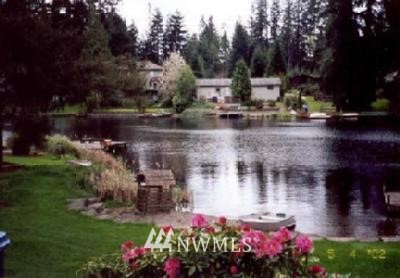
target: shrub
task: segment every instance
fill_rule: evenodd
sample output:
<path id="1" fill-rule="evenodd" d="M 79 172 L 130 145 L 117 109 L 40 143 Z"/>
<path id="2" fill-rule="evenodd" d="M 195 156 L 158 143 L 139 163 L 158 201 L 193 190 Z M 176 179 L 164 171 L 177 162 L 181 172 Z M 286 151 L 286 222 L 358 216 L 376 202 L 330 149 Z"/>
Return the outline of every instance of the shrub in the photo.
<path id="1" fill-rule="evenodd" d="M 42 148 L 45 136 L 50 130 L 50 124 L 47 117 L 41 116 L 37 114 L 21 114 L 23 115 L 18 115 L 14 123 L 14 129 L 15 135 L 10 143 L 12 146 L 12 153 L 15 155 L 28 155 L 32 146 L 34 146 L 38 148 Z"/>
<path id="2" fill-rule="evenodd" d="M 388 99 L 384 98 L 381 98 L 371 103 L 371 108 L 375 111 L 388 111 L 390 106 L 390 101 Z"/>
<path id="3" fill-rule="evenodd" d="M 78 149 L 75 146 L 66 136 L 56 134 L 56 135 L 46 137 L 46 149 L 48 153 L 53 155 L 60 156 L 68 155 L 69 154 L 78 157 L 79 155 Z"/>
<path id="4" fill-rule="evenodd" d="M 87 178 L 87 182 L 96 192 L 98 196 L 104 199 L 110 199 L 121 202 L 129 202 L 131 203 L 135 201 L 137 196 L 137 184 L 133 179 L 132 173 L 125 166 L 122 161 L 118 160 L 111 155 L 102 151 L 80 150 L 80 155 L 81 157 L 90 161 L 94 164 L 91 168 Z"/>
<path id="5" fill-rule="evenodd" d="M 264 106 L 264 101 L 261 99 L 255 99 L 251 101 L 251 106 L 255 106 L 257 110 L 262 110 Z"/>
<path id="6" fill-rule="evenodd" d="M 275 107 L 276 105 L 276 101 L 272 100 L 267 100 L 267 103 L 269 107 Z"/>
<path id="7" fill-rule="evenodd" d="M 151 251 L 142 247 L 138 247 L 128 240 L 122 246 L 122 254 L 117 254 L 107 257 L 97 258 L 80 269 L 79 273 L 86 277 L 224 277 L 326 277 L 327 273 L 323 267 L 316 265 L 308 266 L 313 248 L 312 240 L 303 235 L 294 235 L 285 228 L 271 234 L 251 229 L 245 225 L 241 227 L 228 225 L 225 217 L 220 217 L 215 225 L 209 225 L 207 219 L 201 215 L 195 215 L 192 219 L 192 229 L 174 230 L 170 225 L 162 228 L 163 232 L 170 235 L 171 250 L 165 249 L 155 249 Z M 227 243 L 224 247 L 215 247 L 216 240 L 221 246 L 225 238 Z M 186 247 L 177 248 L 182 242 L 186 243 Z"/>

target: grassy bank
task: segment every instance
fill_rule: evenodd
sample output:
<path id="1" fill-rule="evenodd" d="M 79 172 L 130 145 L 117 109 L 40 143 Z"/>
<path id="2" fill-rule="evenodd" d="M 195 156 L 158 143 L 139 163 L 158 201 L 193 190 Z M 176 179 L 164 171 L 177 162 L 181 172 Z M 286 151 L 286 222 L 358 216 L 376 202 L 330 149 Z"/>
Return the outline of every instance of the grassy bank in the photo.
<path id="1" fill-rule="evenodd" d="M 109 221 L 98 221 L 79 214 L 66 211 L 65 207 L 66 199 L 85 195 L 85 193 L 75 186 L 75 174 L 73 168 L 53 159 L 48 157 L 36 158 L 24 158 L 6 157 L 6 161 L 26 165 L 26 168 L 11 174 L 0 174 L 0 198 L 7 201 L 8 207 L 0 210 L 0 229 L 7 231 L 12 241 L 12 245 L 7 251 L 6 267 L 7 277 L 74 277 L 76 270 L 90 257 L 118 250 L 120 244 L 127 239 L 131 239 L 136 242 L 145 242 L 151 226 L 145 225 L 119 225 Z"/>
<path id="2" fill-rule="evenodd" d="M 6 266 L 8 277 L 73 277 L 78 267 L 92 256 L 96 256 L 116 251 L 124 240 L 130 239 L 139 244 L 144 244 L 151 227 L 149 225 L 135 224 L 118 224 L 108 221 L 95 220 L 66 210 L 65 205 L 66 199 L 82 196 L 86 194 L 75 185 L 76 178 L 73 168 L 62 161 L 49 157 L 41 157 L 29 158 L 7 156 L 4 160 L 26 166 L 16 173 L 0 174 L 0 199 L 8 201 L 8 207 L 0 209 L 0 229 L 8 232 L 13 242 L 11 247 L 7 251 Z M 320 263 L 327 266 L 329 271 L 341 273 L 353 273 L 353 277 L 400 277 L 400 269 L 398 265 L 400 258 L 400 243 L 335 243 L 322 241 L 315 243 L 317 256 L 321 258 Z"/>

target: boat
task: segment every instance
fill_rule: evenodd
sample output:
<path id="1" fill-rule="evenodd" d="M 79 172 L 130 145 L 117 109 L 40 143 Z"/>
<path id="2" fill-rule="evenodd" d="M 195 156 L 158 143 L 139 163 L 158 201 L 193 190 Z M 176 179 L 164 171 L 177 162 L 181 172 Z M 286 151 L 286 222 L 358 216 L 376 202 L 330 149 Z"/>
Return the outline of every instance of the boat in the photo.
<path id="1" fill-rule="evenodd" d="M 252 229 L 266 231 L 276 231 L 283 227 L 290 229 L 294 229 L 296 223 L 294 215 L 288 215 L 281 213 L 275 213 L 277 214 L 269 213 L 263 213 L 259 214 L 254 214 L 246 215 L 239 217 L 239 224 L 245 224 L 249 225 Z"/>

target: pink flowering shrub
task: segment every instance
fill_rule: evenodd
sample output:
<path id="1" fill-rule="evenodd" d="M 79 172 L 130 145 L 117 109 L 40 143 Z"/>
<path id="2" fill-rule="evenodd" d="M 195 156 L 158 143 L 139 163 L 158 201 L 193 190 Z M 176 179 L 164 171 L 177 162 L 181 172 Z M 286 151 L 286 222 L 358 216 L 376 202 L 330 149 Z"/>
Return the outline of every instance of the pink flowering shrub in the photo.
<path id="1" fill-rule="evenodd" d="M 284 228 L 274 233 L 266 233 L 252 229 L 248 226 L 237 227 L 229 225 L 225 217 L 220 217 L 214 225 L 210 225 L 207 219 L 202 215 L 194 215 L 192 221 L 190 229 L 178 230 L 170 226 L 165 226 L 160 230 L 167 234 L 171 229 L 174 233 L 170 241 L 172 249 L 155 249 L 151 250 L 136 246 L 130 240 L 121 245 L 122 252 L 115 259 L 114 264 L 102 262 L 101 267 L 96 268 L 90 263 L 83 271 L 86 277 L 166 277 L 171 278 L 192 277 L 276 277 L 280 275 L 287 277 L 313 277 L 318 278 L 327 277 L 327 271 L 320 265 L 308 265 L 308 259 L 313 249 L 313 242 L 306 235 L 297 235 Z M 182 246 L 182 242 L 188 243 Z M 218 242 L 217 247 L 214 242 Z M 105 269 L 105 265 L 109 267 Z"/>

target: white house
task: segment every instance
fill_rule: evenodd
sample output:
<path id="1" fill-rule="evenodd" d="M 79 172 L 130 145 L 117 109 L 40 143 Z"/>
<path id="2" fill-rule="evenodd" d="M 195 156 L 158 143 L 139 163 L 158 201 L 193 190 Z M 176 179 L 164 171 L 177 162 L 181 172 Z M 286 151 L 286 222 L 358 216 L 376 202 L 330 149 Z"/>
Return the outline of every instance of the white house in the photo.
<path id="1" fill-rule="evenodd" d="M 196 84 L 196 91 L 198 100 L 205 100 L 215 102 L 229 102 L 232 98 L 232 93 L 230 88 L 232 80 L 227 78 L 217 78 L 215 79 L 197 79 Z M 253 100 L 258 99 L 266 101 L 271 100 L 277 100 L 280 96 L 280 92 L 281 82 L 280 78 L 251 78 L 251 99 Z"/>
<path id="2" fill-rule="evenodd" d="M 150 99 L 157 100 L 159 96 L 159 92 L 162 80 L 163 70 L 162 66 L 147 61 L 145 62 L 140 62 L 138 63 L 139 71 L 144 74 L 145 79 L 146 81 L 145 85 L 145 89 Z"/>

